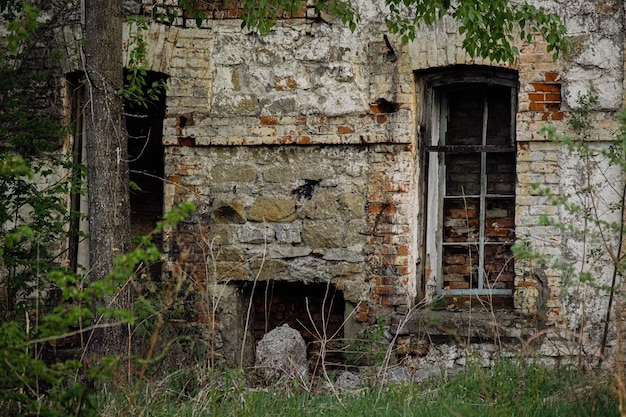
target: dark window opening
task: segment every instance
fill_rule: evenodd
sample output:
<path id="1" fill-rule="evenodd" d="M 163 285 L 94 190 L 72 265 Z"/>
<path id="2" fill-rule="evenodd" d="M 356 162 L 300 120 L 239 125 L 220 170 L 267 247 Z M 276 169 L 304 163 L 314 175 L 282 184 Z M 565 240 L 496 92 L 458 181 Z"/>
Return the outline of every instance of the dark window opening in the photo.
<path id="1" fill-rule="evenodd" d="M 163 215 L 164 148 L 162 142 L 163 121 L 165 116 L 166 106 L 166 96 L 164 90 L 160 90 L 155 99 L 148 100 L 145 106 L 127 101 L 125 105 L 126 125 L 128 136 L 128 150 L 131 187 L 130 192 L 131 218 L 131 232 L 133 236 L 144 235 L 152 231 Z M 151 86 L 156 82 L 161 83 L 167 79 L 165 74 L 148 71 L 145 78 L 146 86 Z M 163 242 L 157 242 L 160 246 Z"/>
<path id="2" fill-rule="evenodd" d="M 88 269 L 89 256 L 88 251 L 87 194 L 82 192 L 86 178 L 82 178 L 81 165 L 86 167 L 86 144 L 84 139 L 86 120 L 85 106 L 87 102 L 85 96 L 84 74 L 81 70 L 66 75 L 66 88 L 69 105 L 69 125 L 72 135 L 71 149 L 73 166 L 72 179 L 72 188 L 70 196 L 70 219 L 68 245 L 68 256 L 70 271 L 79 272 L 80 267 Z"/>

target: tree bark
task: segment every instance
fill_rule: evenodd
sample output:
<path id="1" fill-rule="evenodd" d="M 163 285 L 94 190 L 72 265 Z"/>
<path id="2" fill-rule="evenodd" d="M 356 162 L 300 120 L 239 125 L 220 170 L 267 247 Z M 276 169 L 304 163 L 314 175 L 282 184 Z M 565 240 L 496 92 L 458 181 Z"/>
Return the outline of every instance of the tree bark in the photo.
<path id="1" fill-rule="evenodd" d="M 85 65 L 87 80 L 87 115 L 86 132 L 87 154 L 87 187 L 89 210 L 90 260 L 90 280 L 101 280 L 112 270 L 114 256 L 129 251 L 130 241 L 129 175 L 127 159 L 127 138 L 123 113 L 123 102 L 116 92 L 123 85 L 122 32 L 122 0 L 86 0 L 84 9 L 85 27 Z M 110 327 L 98 333 L 91 343 L 94 351 L 98 353 L 121 353 L 124 343 L 122 327 Z M 127 307 L 123 293 L 98 302 L 113 307 Z"/>

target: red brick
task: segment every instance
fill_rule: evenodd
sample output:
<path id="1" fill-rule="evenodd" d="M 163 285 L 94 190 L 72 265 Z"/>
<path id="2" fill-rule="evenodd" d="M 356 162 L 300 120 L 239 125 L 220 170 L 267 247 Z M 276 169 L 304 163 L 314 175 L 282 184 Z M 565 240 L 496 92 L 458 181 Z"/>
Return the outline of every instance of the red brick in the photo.
<path id="1" fill-rule="evenodd" d="M 343 126 L 343 125 L 338 127 L 337 132 L 339 134 L 345 134 L 354 133 L 354 129 L 352 127 L 348 126 Z"/>
<path id="2" fill-rule="evenodd" d="M 368 207 L 368 213 L 377 213 L 375 214 L 381 213 L 386 210 L 387 203 L 370 203 Z"/>
<path id="3" fill-rule="evenodd" d="M 556 111 L 551 113 L 551 120 L 555 121 L 560 120 L 562 120 L 564 116 L 564 113 L 560 111 Z"/>
<path id="4" fill-rule="evenodd" d="M 514 219 L 510 218 L 498 218 L 496 219 L 490 219 L 494 221 L 492 221 L 491 226 L 495 228 L 510 228 L 514 226 Z M 491 220 L 486 220 L 489 221 Z"/>
<path id="5" fill-rule="evenodd" d="M 497 276 L 497 280 L 503 282 L 510 282 L 514 281 L 514 274 L 510 273 L 498 273 Z"/>
<path id="6" fill-rule="evenodd" d="M 531 102 L 529 106 L 529 110 L 532 111 L 539 111 L 541 112 L 545 110 L 545 106 L 543 103 Z"/>
<path id="7" fill-rule="evenodd" d="M 393 295 L 395 292 L 395 288 L 391 286 L 384 286 L 380 286 L 374 287 L 373 292 L 377 295 Z"/>
<path id="8" fill-rule="evenodd" d="M 560 111 L 561 107 L 560 102 L 555 102 L 557 103 L 547 103 L 547 110 L 551 112 L 558 111 Z"/>
<path id="9" fill-rule="evenodd" d="M 546 72 L 545 75 L 545 81 L 548 82 L 556 82 L 559 77 L 559 73 L 557 72 Z"/>
<path id="10" fill-rule="evenodd" d="M 402 275 L 406 275 L 410 273 L 410 268 L 407 266 L 400 266 L 397 268 L 398 274 Z"/>
<path id="11" fill-rule="evenodd" d="M 394 302 L 395 300 L 391 299 L 393 298 L 383 296 L 379 296 L 377 300 L 377 304 L 385 306 L 390 306 L 395 305 Z"/>
<path id="12" fill-rule="evenodd" d="M 216 5 L 213 5 L 213 7 L 220 7 L 221 10 L 237 10 L 242 8 L 243 4 L 239 1 L 229 0 L 231 1 L 219 2 L 221 3 L 221 7 Z M 195 2 L 198 3 L 203 3 L 201 2 Z"/>
<path id="13" fill-rule="evenodd" d="M 311 138 L 308 136 L 302 136 L 298 138 L 297 141 L 298 144 L 310 144 L 311 142 Z"/>
<path id="14" fill-rule="evenodd" d="M 485 231 L 485 235 L 491 237 L 505 237 L 509 235 L 509 230 L 504 228 L 486 228 Z"/>
<path id="15" fill-rule="evenodd" d="M 382 109 L 380 109 L 377 103 L 372 103 L 370 106 L 370 111 L 373 113 L 378 114 L 383 113 Z"/>
<path id="16" fill-rule="evenodd" d="M 545 94 L 543 93 L 530 93 L 529 92 L 528 97 L 531 102 L 543 102 L 545 99 Z"/>
<path id="17" fill-rule="evenodd" d="M 195 146 L 195 138 L 191 137 L 179 137 L 178 140 L 178 144 L 181 146 Z"/>
<path id="18" fill-rule="evenodd" d="M 561 102 L 561 94 L 559 93 L 548 93 L 546 94 L 545 95 L 545 101 L 552 102 Z"/>
<path id="19" fill-rule="evenodd" d="M 449 265 L 443 267 L 443 272 L 446 274 L 468 274 L 471 268 L 467 265 Z"/>
<path id="20" fill-rule="evenodd" d="M 259 119 L 260 125 L 276 125 L 278 124 L 278 120 L 276 117 L 266 116 L 260 116 Z"/>
<path id="21" fill-rule="evenodd" d="M 560 92 L 561 90 L 561 85 L 559 84 L 537 83 L 532 83 L 532 85 L 534 89 L 534 91 L 541 92 Z"/>
<path id="22" fill-rule="evenodd" d="M 478 217 L 478 210 L 476 209 L 452 209 L 450 210 L 449 210 L 446 217 L 452 218 L 455 219 L 474 219 Z"/>
<path id="23" fill-rule="evenodd" d="M 366 323 L 369 321 L 369 317 L 367 313 L 365 312 L 360 312 L 356 314 L 356 320 L 361 323 Z"/>

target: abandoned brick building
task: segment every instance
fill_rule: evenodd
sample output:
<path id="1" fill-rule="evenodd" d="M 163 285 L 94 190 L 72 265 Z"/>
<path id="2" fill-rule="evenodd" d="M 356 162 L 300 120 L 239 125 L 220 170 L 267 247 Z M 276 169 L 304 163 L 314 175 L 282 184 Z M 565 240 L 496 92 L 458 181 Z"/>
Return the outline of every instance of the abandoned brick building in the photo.
<path id="1" fill-rule="evenodd" d="M 597 172 L 578 155 L 539 131 L 546 123 L 568 133 L 568 119 L 581 94 L 596 94 L 599 99 L 592 112 L 594 145 L 607 147 L 618 127 L 614 117 L 624 101 L 624 6 L 618 0 L 541 1 L 536 3 L 560 14 L 574 43 L 571 50 L 554 62 L 540 35 L 531 42 L 519 42 L 521 54 L 512 65 L 471 58 L 462 48 L 457 23 L 450 17 L 419 29 L 415 40 L 405 45 L 385 28 L 383 1 L 355 0 L 361 21 L 355 32 L 312 11 L 280 20 L 266 37 L 241 28 L 235 3 L 215 4 L 214 16 L 199 27 L 180 16 L 171 26 L 151 21 L 147 32 L 148 52 L 145 63 L 150 79 L 166 79 L 169 88 L 156 106 L 136 120 L 128 119 L 134 171 L 150 173 L 134 178 L 143 189 L 132 202 L 136 230 L 149 229 L 152 220 L 182 201 L 192 201 L 198 206 L 192 217 L 164 236 L 164 277 L 192 282 L 199 291 L 184 318 L 215 341 L 214 349 L 230 363 L 238 362 L 242 341 L 252 342 L 277 325 L 290 323 L 310 341 L 321 335 L 352 338 L 369 324 L 384 323 L 390 334 L 401 333 L 397 341 L 408 353 L 453 361 L 462 360 L 460 349 L 443 336 L 453 333 L 490 347 L 498 337 L 513 340 L 530 336 L 540 325 L 578 332 L 588 342 L 589 353 L 601 342 L 609 299 L 607 292 L 576 284 L 566 286 L 560 271 L 528 261 L 515 261 L 511 246 L 523 239 L 545 255 L 558 257 L 575 268 L 588 268 L 598 282 L 609 285 L 613 273 L 605 256 L 589 265 L 584 239 L 544 224 L 542 214 L 556 215 L 566 222 L 584 227 L 583 220 L 554 205 L 532 184 L 550 188 L 554 193 L 572 196 L 585 180 L 601 195 L 610 199 L 613 185 L 623 181 L 620 172 L 596 163 Z M 558 358 L 571 354 L 570 339 L 557 332 L 547 335 L 537 347 L 542 356 Z M 79 93 L 75 86 L 76 60 L 68 59 L 64 65 L 67 117 L 80 121 L 70 110 Z M 616 344 L 615 326 L 608 328 L 608 347 Z M 132 13 L 142 13 L 143 8 L 131 4 Z M 71 30 L 58 34 L 69 42 Z M 137 28 L 126 25 L 126 38 Z M 428 347 L 437 340 L 447 348 Z M 437 315 L 439 325 L 432 325 L 432 315 Z"/>

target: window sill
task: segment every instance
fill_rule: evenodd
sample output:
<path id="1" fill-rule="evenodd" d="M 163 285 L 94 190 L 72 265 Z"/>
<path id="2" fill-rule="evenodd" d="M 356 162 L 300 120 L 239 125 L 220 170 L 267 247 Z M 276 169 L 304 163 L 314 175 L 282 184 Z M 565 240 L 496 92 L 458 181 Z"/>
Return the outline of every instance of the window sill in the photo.
<path id="1" fill-rule="evenodd" d="M 485 341 L 501 341 L 505 340 L 514 341 L 525 340 L 534 333 L 535 328 L 531 317 L 518 311 L 507 309 L 497 309 L 492 312 L 485 310 L 478 305 L 478 309 L 471 309 L 441 310 L 441 311 L 426 309 L 416 311 L 398 332 L 401 336 L 411 334 L 438 340 L 445 339 L 462 339 L 466 341 L 468 337 L 472 342 Z"/>

